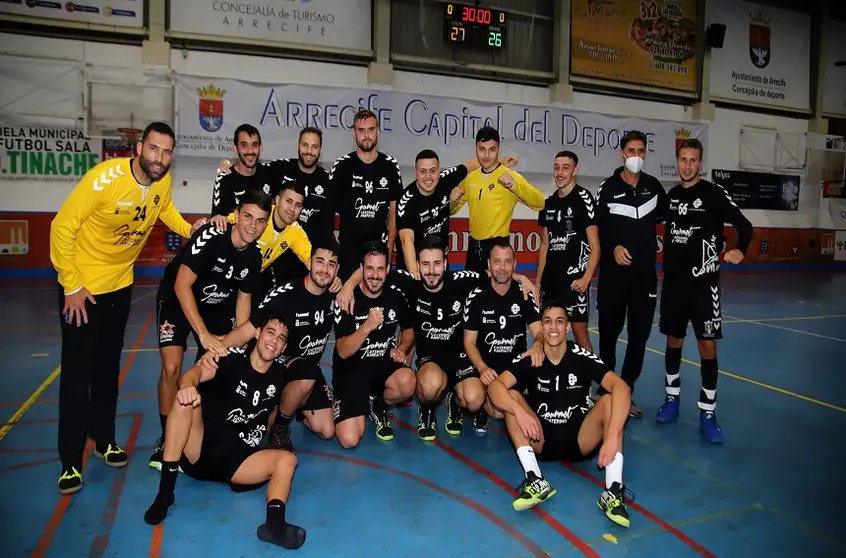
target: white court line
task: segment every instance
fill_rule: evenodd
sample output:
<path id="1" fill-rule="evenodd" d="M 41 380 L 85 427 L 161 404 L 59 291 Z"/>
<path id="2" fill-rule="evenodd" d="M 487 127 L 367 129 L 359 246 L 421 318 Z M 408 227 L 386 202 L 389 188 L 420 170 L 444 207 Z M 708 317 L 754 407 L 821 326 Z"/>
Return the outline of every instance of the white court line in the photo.
<path id="1" fill-rule="evenodd" d="M 727 318 L 738 321 L 735 323 L 747 323 L 791 332 L 815 337 L 828 340 L 844 343 L 846 343 L 846 339 L 827 336 L 802 330 L 761 322 L 734 317 L 724 314 L 723 313 L 723 318 Z"/>
<path id="2" fill-rule="evenodd" d="M 156 291 L 151 291 L 145 294 L 135 298 L 131 301 L 131 304 L 135 304 L 134 303 L 150 296 L 157 293 L 157 289 Z"/>

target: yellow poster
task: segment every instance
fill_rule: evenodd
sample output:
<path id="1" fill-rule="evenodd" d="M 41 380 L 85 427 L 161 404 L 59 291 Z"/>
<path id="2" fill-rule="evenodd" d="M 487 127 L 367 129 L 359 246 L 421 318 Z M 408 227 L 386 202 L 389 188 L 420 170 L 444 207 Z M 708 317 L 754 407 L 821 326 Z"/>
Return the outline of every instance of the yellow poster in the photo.
<path id="1" fill-rule="evenodd" d="M 697 22 L 697 0 L 572 0 L 571 23 L 571 74 L 593 78 L 695 93 L 697 86 L 697 63 L 695 41 Z"/>

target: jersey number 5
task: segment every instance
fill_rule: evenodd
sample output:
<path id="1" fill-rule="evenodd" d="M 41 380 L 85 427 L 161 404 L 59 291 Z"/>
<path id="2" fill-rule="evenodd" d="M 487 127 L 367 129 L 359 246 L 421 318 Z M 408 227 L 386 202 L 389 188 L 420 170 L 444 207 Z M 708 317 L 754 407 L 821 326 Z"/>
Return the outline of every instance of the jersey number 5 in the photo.
<path id="1" fill-rule="evenodd" d="M 147 207 L 146 206 L 135 206 L 135 215 L 132 221 L 144 221 L 146 218 L 146 211 Z"/>

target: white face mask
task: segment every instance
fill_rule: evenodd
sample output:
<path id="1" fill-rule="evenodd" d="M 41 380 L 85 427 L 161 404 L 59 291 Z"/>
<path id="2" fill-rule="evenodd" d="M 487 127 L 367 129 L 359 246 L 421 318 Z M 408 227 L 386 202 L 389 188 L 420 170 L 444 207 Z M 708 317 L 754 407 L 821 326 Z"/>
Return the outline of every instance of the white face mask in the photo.
<path id="1" fill-rule="evenodd" d="M 637 157 L 628 157 L 625 162 L 625 166 L 631 173 L 636 174 L 640 172 L 643 166 L 644 162 L 643 158 Z"/>

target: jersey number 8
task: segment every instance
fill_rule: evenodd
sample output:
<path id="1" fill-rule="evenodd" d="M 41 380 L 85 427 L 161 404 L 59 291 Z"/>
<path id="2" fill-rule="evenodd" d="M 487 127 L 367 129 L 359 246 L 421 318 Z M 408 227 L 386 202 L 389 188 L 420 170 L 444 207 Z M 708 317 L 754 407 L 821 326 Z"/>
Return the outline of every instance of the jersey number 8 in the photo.
<path id="1" fill-rule="evenodd" d="M 253 397 L 252 404 L 253 406 L 257 406 L 259 402 L 260 396 L 260 391 L 256 390 Z"/>

